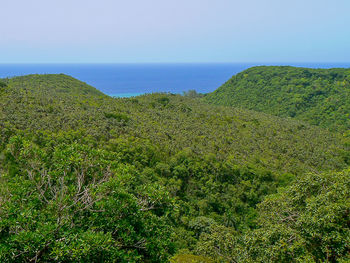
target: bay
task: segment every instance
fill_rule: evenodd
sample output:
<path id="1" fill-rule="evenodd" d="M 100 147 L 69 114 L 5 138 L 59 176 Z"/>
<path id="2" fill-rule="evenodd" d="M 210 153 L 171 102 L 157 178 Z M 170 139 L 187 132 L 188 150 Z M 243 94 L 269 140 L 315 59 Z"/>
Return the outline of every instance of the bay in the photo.
<path id="1" fill-rule="evenodd" d="M 146 93 L 161 92 L 182 93 L 189 90 L 195 90 L 201 93 L 207 93 L 213 91 L 223 84 L 234 75 L 252 66 L 265 65 L 288 65 L 304 67 L 320 68 L 343 67 L 350 67 L 350 63 L 205 63 L 177 64 L 165 63 L 153 64 L 148 64 L 0 64 L 0 78 L 2 78 L 32 74 L 67 74 L 91 85 L 108 95 L 119 97 L 128 97 L 140 95 Z"/>

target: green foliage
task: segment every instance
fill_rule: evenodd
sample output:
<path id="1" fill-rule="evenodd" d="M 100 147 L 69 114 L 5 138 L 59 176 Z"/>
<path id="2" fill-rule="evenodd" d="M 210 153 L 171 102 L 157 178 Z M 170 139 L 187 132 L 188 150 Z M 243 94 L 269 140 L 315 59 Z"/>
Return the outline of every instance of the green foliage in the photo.
<path id="1" fill-rule="evenodd" d="M 5 89 L 7 86 L 8 85 L 4 82 L 0 80 L 0 97 L 1 95 L 5 90 Z"/>
<path id="2" fill-rule="evenodd" d="M 73 262 L 99 261 L 111 262 L 148 260 L 154 262 L 165 261 L 171 247 L 168 216 L 172 202 L 164 188 L 156 184 L 143 185 L 134 177 L 135 168 L 118 161 L 118 152 L 109 152 L 92 148 L 82 143 L 58 143 L 50 137 L 43 141 L 41 147 L 19 136 L 13 136 L 9 141 L 5 154 L 8 165 L 16 164 L 17 170 L 12 174 L 4 174 L 2 180 L 0 218 L 0 257 L 2 262 L 34 261 L 38 259 L 42 261 Z M 65 139 L 60 137 L 58 141 Z"/>
<path id="3" fill-rule="evenodd" d="M 237 262 L 238 257 L 236 253 L 241 253 L 237 249 L 237 234 L 231 228 L 214 224 L 210 227 L 208 232 L 202 233 L 195 249 L 196 253 L 214 258 L 216 262 Z"/>
<path id="4" fill-rule="evenodd" d="M 190 254 L 183 254 L 175 256 L 174 257 L 170 259 L 170 263 L 213 263 L 214 261 L 207 257 L 194 255 Z"/>
<path id="5" fill-rule="evenodd" d="M 165 106 L 169 103 L 170 99 L 168 97 L 164 96 L 164 97 L 157 98 L 157 102 L 162 105 Z"/>
<path id="6" fill-rule="evenodd" d="M 129 117 L 128 116 L 124 114 L 114 113 L 104 113 L 105 117 L 108 118 L 112 118 L 117 120 L 118 121 L 122 121 L 126 122 L 129 121 Z"/>
<path id="7" fill-rule="evenodd" d="M 301 176 L 291 185 L 285 188 L 281 188 L 277 194 L 267 196 L 263 202 L 258 205 L 259 219 L 257 228 L 240 235 L 229 228 L 213 224 L 209 230 L 201 235 L 195 249 L 196 253 L 213 257 L 218 262 L 345 262 L 349 259 L 350 229 L 349 223 L 350 201 L 350 169 L 336 173 L 306 174 Z"/>
<path id="8" fill-rule="evenodd" d="M 7 85 L 5 82 L 1 81 L 0 82 L 0 89 L 3 88 L 5 88 Z"/>
<path id="9" fill-rule="evenodd" d="M 259 211 L 260 217 L 259 222 L 260 228 L 254 231 L 247 240 L 248 253 L 254 262 L 265 262 L 268 260 L 275 262 L 336 262 L 342 258 L 348 256 L 350 240 L 349 214 L 350 210 L 350 170 L 337 173 L 309 174 L 300 177 L 293 185 L 282 190 L 278 194 L 267 197 L 259 206 Z"/>
<path id="10" fill-rule="evenodd" d="M 211 219 L 212 218 L 207 218 L 203 216 L 201 216 L 195 218 L 189 222 L 189 227 L 194 230 L 194 231 L 198 233 L 198 235 L 199 235 L 204 232 L 207 232 L 211 225 L 214 224 L 215 224 L 215 220 Z"/>
<path id="11" fill-rule="evenodd" d="M 345 131 L 350 129 L 350 69 L 317 69 L 299 68 L 283 66 L 279 67 L 271 66 L 263 66 L 261 67 L 254 67 L 244 71 L 234 76 L 221 87 L 212 93 L 206 95 L 205 101 L 216 104 L 223 105 L 227 105 L 259 111 L 283 117 L 293 117 L 307 122 L 313 125 L 317 125 L 328 128 L 334 131 Z"/>
<path id="12" fill-rule="evenodd" d="M 171 262 L 244 262 L 289 260 L 290 251 L 273 242 L 284 236 L 279 231 L 299 232 L 294 254 L 298 260 L 345 260 L 347 226 L 340 222 L 341 211 L 348 203 L 347 194 L 343 184 L 347 182 L 337 171 L 345 169 L 349 163 L 350 143 L 347 132 L 341 135 L 294 120 L 288 120 L 252 111 L 205 104 L 197 98 L 163 93 L 146 95 L 130 99 L 112 98 L 79 81 L 64 75 L 32 75 L 5 80 L 7 84 L 0 97 L 0 262 L 167 262 L 171 258 Z M 297 186 L 316 198 L 323 188 L 315 192 L 306 184 L 314 179 L 304 176 L 311 172 L 315 175 L 330 174 L 326 182 L 324 197 L 313 204 L 307 195 L 299 195 L 298 204 L 293 203 L 297 190 L 277 190 L 283 187 Z M 299 210 L 302 220 L 297 227 L 289 228 L 269 214 L 268 203 L 278 213 L 286 201 L 291 211 Z M 314 221 L 325 216 L 334 228 L 326 235 L 331 228 Z M 332 193 L 344 189 L 344 193 L 335 198 Z M 314 240 L 309 237 L 319 232 L 324 234 Z M 329 251 L 329 258 L 324 251 Z"/>
<path id="13" fill-rule="evenodd" d="M 204 94 L 199 93 L 198 94 L 196 90 L 189 90 L 184 92 L 183 91 L 183 96 L 186 96 L 192 98 L 199 98 L 204 96 Z"/>
<path id="14" fill-rule="evenodd" d="M 85 84 L 64 75 L 35 75 L 31 76 L 9 79 L 9 85 L 4 94 L 0 99 L 0 125 L 7 123 L 11 129 L 15 128 L 30 133 L 43 130 L 50 132 L 78 130 L 84 131 L 85 136 L 91 136 L 91 143 L 96 145 L 100 143 L 105 146 L 108 141 L 122 136 L 132 138 L 141 138 L 148 139 L 153 145 L 157 145 L 163 151 L 172 156 L 187 148 L 195 155 L 214 155 L 217 161 L 221 162 L 230 156 L 234 156 L 234 163 L 263 167 L 271 170 L 296 173 L 306 171 L 344 168 L 344 147 L 340 137 L 314 127 L 295 121 L 286 120 L 255 112 L 216 106 L 209 106 L 194 99 L 176 95 L 164 94 L 155 94 L 137 97 L 138 103 L 131 99 L 114 99 L 107 96 L 93 95 L 93 91 L 86 93 L 76 91 L 76 84 L 88 89 Z M 73 82 L 71 90 L 66 87 L 71 81 Z M 67 88 L 65 92 L 59 92 L 62 86 Z M 151 105 L 155 102 L 156 108 Z"/>

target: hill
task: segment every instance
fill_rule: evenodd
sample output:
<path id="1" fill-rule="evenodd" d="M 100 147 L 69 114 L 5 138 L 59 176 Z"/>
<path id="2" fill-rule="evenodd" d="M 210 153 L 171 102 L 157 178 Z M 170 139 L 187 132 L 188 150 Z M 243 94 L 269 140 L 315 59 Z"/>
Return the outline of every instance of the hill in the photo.
<path id="1" fill-rule="evenodd" d="M 226 105 L 259 111 L 283 117 L 292 117 L 316 125 L 327 128 L 331 130 L 344 132 L 350 129 L 350 69 L 343 69 L 339 68 L 329 69 L 318 69 L 300 68 L 285 66 L 262 66 L 250 68 L 234 76 L 222 86 L 212 93 L 205 95 L 205 101 L 219 105 Z"/>
<path id="2" fill-rule="evenodd" d="M 343 174 L 350 161 L 348 142 L 342 136 L 296 120 L 289 120 L 253 111 L 206 104 L 199 99 L 164 93 L 147 95 L 126 99 L 111 98 L 83 83 L 64 75 L 34 75 L 4 80 L 0 95 L 0 262 L 167 262 L 171 256 L 174 263 L 186 260 L 211 261 L 237 261 L 237 255 L 247 255 L 241 262 L 265 260 L 264 245 L 259 244 L 266 236 L 260 234 L 263 228 L 285 243 L 284 235 L 267 223 L 269 214 L 265 215 L 265 199 L 279 197 L 273 208 L 277 210 L 284 198 L 279 196 L 281 187 L 287 187 L 297 180 L 300 192 L 306 176 L 328 178 L 330 174 L 339 174 L 340 182 L 337 189 L 325 188 L 322 194 L 327 195 L 328 191 L 335 192 L 346 184 Z M 312 250 L 320 241 L 316 240 L 309 246 L 308 239 L 298 238 L 299 253 L 297 259 L 312 255 L 323 260 L 335 250 L 337 259 L 345 256 L 348 246 L 333 248 L 330 240 L 324 247 L 331 252 L 324 254 Z M 344 228 L 344 204 L 337 211 L 329 210 L 329 218 L 336 218 L 334 235 L 345 236 L 340 230 Z M 280 262 L 281 253 L 271 240 L 266 249 Z M 339 204 L 347 201 L 346 192 L 337 199 Z M 293 188 L 286 197 L 293 199 L 293 194 L 299 195 Z M 289 230 L 295 234 L 303 231 L 301 227 Z M 285 209 L 293 211 L 293 203 Z M 324 204 L 333 204 L 331 197 Z M 296 209 L 303 210 L 299 202 Z M 284 224 L 276 221 L 275 226 Z M 221 244 L 219 251 L 215 244 Z M 320 193 L 315 189 L 315 197 Z"/>
<path id="3" fill-rule="evenodd" d="M 8 123 L 17 129 L 30 132 L 45 131 L 51 132 L 81 130 L 99 140 L 110 140 L 123 134 L 149 140 L 156 145 L 163 147 L 172 154 L 182 150 L 188 148 L 203 154 L 213 153 L 222 159 L 230 155 L 240 162 L 257 162 L 271 169 L 282 170 L 286 172 L 296 172 L 300 169 L 311 171 L 318 167 L 322 169 L 340 167 L 342 162 L 335 158 L 342 147 L 338 136 L 298 121 L 288 120 L 252 111 L 227 107 L 210 106 L 195 99 L 171 94 L 151 94 L 129 99 L 120 99 L 108 97 L 95 89 L 83 83 L 68 76 L 60 75 L 31 75 L 8 80 L 8 85 L 0 100 L 0 123 Z"/>
<path id="4" fill-rule="evenodd" d="M 39 93 L 43 96 L 56 96 L 60 97 L 89 95 L 94 96 L 105 96 L 104 94 L 95 88 L 89 85 L 70 76 L 62 74 L 33 74 L 30 75 L 15 77 L 8 79 L 3 79 L 0 84 L 0 87 L 5 85 L 9 87 L 17 90 L 23 92 L 30 92 L 29 96 L 32 95 L 36 95 L 35 92 Z"/>

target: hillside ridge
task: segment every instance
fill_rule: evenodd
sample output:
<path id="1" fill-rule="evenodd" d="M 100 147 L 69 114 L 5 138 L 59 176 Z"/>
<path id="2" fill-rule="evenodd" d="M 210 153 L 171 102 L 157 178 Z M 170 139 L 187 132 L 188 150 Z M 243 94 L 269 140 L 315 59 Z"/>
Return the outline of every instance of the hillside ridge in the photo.
<path id="1" fill-rule="evenodd" d="M 344 136 L 299 120 L 278 117 L 266 113 L 226 106 L 211 105 L 198 98 L 167 93 L 155 93 L 132 98 L 112 98 L 71 77 L 58 75 L 33 76 L 8 79 L 0 90 L 0 262 L 81 262 L 275 262 L 304 262 L 314 258 L 316 262 L 331 259 L 346 259 L 349 249 L 349 242 L 343 242 L 350 234 L 348 224 L 349 185 L 350 143 Z"/>
<path id="2" fill-rule="evenodd" d="M 223 85 L 213 92 L 205 95 L 204 101 L 214 104 L 239 107 L 263 112 L 283 117 L 290 117 L 294 118 L 335 131 L 345 131 L 350 129 L 350 69 L 343 68 L 321 69 L 317 69 L 287 66 L 256 66 L 248 69 L 235 75 Z"/>
<path id="3" fill-rule="evenodd" d="M 32 74 L 21 76 L 17 76 L 9 78 L 2 79 L 2 82 L 6 83 L 9 88 L 14 87 L 18 89 L 23 89 L 28 91 L 35 92 L 40 86 L 40 92 L 57 93 L 68 95 L 72 95 L 76 96 L 80 95 L 103 96 L 107 96 L 94 87 L 69 75 L 64 74 L 60 74 Z"/>

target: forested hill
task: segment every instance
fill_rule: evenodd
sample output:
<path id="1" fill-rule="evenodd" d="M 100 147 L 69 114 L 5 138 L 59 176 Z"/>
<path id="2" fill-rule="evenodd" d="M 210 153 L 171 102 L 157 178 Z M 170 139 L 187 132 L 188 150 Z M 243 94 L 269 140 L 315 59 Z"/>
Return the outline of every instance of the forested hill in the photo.
<path id="1" fill-rule="evenodd" d="M 80 96 L 107 96 L 95 88 L 89 85 L 70 76 L 62 74 L 33 74 L 31 75 L 21 76 L 8 79 L 3 79 L 0 84 L 0 88 L 6 85 L 10 88 L 20 90 L 23 92 L 30 92 L 27 96 L 38 95 L 35 93 L 41 93 L 41 96 L 53 97 Z"/>
<path id="2" fill-rule="evenodd" d="M 301 169 L 310 171 L 329 168 L 342 167 L 342 162 L 339 154 L 343 147 L 338 136 L 317 128 L 297 121 L 287 120 L 256 112 L 226 107 L 211 106 L 194 99 L 172 94 L 160 94 L 146 95 L 129 99 L 116 99 L 105 95 L 93 88 L 71 77 L 63 75 L 32 75 L 9 79 L 7 86 L 0 99 L 0 125 L 10 124 L 10 126 L 20 130 L 57 132 L 59 131 L 82 130 L 88 135 L 94 136 L 94 140 L 110 140 L 123 135 L 146 139 L 172 153 L 188 148 L 203 155 L 213 153 L 218 158 L 226 158 L 231 155 L 238 162 L 258 163 L 270 169 L 295 173 Z"/>
<path id="3" fill-rule="evenodd" d="M 0 80 L 0 262 L 170 262 L 310 262 L 348 260 L 349 242 L 345 241 L 350 236 L 348 221 L 350 144 L 344 136 L 295 120 L 290 120 L 258 112 L 204 103 L 198 98 L 162 93 L 122 99 L 112 98 L 81 82 L 65 75 L 32 75 Z"/>
<path id="4" fill-rule="evenodd" d="M 329 69 L 317 69 L 301 68 L 286 66 L 261 66 L 248 69 L 234 76 L 221 87 L 212 93 L 206 95 L 205 100 L 211 103 L 221 105 L 227 105 L 259 111 L 283 117 L 294 117 L 300 120 L 306 121 L 311 124 L 343 132 L 350 129 L 350 69 L 343 69 L 339 68 Z"/>

